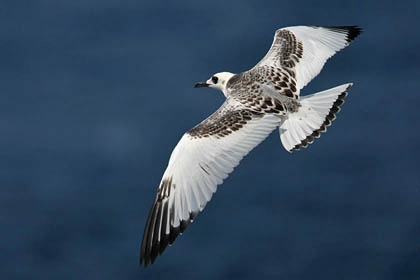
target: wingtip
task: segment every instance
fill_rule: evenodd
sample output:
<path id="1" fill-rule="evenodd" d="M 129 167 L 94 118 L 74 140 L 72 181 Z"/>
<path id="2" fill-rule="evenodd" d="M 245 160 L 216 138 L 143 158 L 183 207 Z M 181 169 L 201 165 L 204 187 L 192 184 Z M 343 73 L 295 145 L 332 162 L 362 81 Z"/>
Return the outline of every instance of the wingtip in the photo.
<path id="1" fill-rule="evenodd" d="M 349 44 L 351 42 L 363 32 L 363 29 L 360 27 L 356 25 L 352 25 L 354 26 L 329 26 L 323 27 L 340 33 L 345 33 L 346 35 L 346 40 Z"/>
<path id="2" fill-rule="evenodd" d="M 139 266 L 145 268 L 154 263 L 159 255 L 162 255 L 166 248 L 174 242 L 177 237 L 181 235 L 186 229 L 191 222 L 190 218 L 189 220 L 182 220 L 179 226 L 175 227 L 171 226 L 169 234 L 165 234 L 161 242 L 156 242 L 151 245 L 151 248 L 146 248 L 142 249 L 139 262 Z M 199 214 L 194 212 L 195 213 L 190 213 L 190 217 L 195 217 Z M 143 242 L 147 242 L 147 239 L 143 241 Z"/>
<path id="3" fill-rule="evenodd" d="M 148 262 L 144 255 L 141 255 L 140 257 L 139 266 L 142 267 L 146 268 L 148 266 Z"/>
<path id="4" fill-rule="evenodd" d="M 363 32 L 363 29 L 361 27 L 357 26 L 350 26 L 348 27 L 347 28 L 348 31 L 347 36 L 347 42 L 349 42 L 349 43 L 355 39 L 357 37 Z"/>

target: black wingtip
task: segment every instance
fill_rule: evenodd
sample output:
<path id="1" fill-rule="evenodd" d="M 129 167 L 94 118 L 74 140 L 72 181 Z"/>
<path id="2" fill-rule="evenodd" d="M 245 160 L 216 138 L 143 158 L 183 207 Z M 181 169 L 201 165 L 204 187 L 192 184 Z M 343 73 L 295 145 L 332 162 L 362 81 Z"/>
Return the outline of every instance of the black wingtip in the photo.
<path id="1" fill-rule="evenodd" d="M 149 232 L 151 228 L 149 224 L 145 227 L 148 229 L 145 234 L 143 241 L 139 265 L 146 268 L 149 264 L 153 264 L 159 255 L 162 255 L 167 246 L 173 244 L 176 238 L 183 233 L 191 222 L 193 220 L 189 219 L 180 221 L 180 225 L 176 227 L 170 226 L 170 230 L 169 234 L 162 234 L 160 241 L 152 238 L 153 242 L 151 242 L 151 234 L 153 237 L 153 233 Z M 155 217 L 158 210 L 152 209 L 151 218 Z M 190 213 L 190 217 L 195 218 L 199 212 Z M 149 223 L 153 225 L 153 221 Z M 149 246 L 144 244 L 150 244 Z"/>
<path id="2" fill-rule="evenodd" d="M 190 220 L 182 220 L 181 223 L 180 229 L 180 233 L 184 233 L 184 232 L 190 223 Z"/>
<path id="3" fill-rule="evenodd" d="M 140 257 L 140 259 L 139 266 L 142 267 L 142 265 L 145 269 L 148 265 L 149 263 L 148 257 L 142 254 Z"/>
<path id="4" fill-rule="evenodd" d="M 349 43 L 355 39 L 357 37 L 363 32 L 363 29 L 360 27 L 355 25 L 353 26 L 328 26 L 324 28 L 326 28 L 336 32 L 345 33 L 347 38 L 346 39 L 347 42 Z"/>
<path id="5" fill-rule="evenodd" d="M 347 27 L 347 29 L 348 33 L 347 34 L 347 42 L 349 42 L 349 43 L 355 39 L 358 36 L 362 33 L 363 29 L 361 27 L 357 26 L 351 26 Z"/>
<path id="6" fill-rule="evenodd" d="M 168 245 L 172 244 L 179 235 L 183 233 L 191 222 L 195 219 L 199 212 L 200 211 L 191 211 L 185 220 L 178 220 L 179 224 L 175 227 L 173 225 L 175 222 L 175 215 L 176 206 L 174 201 L 170 206 L 168 197 L 171 190 L 166 187 L 171 186 L 172 182 L 170 178 L 169 180 L 163 182 L 161 187 L 159 189 L 156 197 L 148 216 L 143 236 L 140 253 L 140 258 L 139 265 L 146 267 L 150 264 L 154 263 L 158 256 L 162 254 Z"/>

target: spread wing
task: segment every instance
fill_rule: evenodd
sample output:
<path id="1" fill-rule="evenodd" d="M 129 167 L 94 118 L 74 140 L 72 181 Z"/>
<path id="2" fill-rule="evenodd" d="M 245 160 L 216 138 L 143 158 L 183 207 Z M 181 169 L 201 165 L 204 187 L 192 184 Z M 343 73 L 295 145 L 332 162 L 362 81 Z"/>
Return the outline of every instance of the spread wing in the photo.
<path id="1" fill-rule="evenodd" d="M 241 159 L 270 134 L 279 124 L 280 119 L 275 116 L 249 110 L 242 104 L 229 97 L 222 106 L 213 115 L 185 134 L 183 136 L 173 151 L 157 192 L 156 197 L 148 218 L 144 233 L 141 249 L 140 264 L 147 265 L 154 262 L 158 254 L 162 254 L 168 244 L 172 244 L 178 235 L 183 232 L 188 225 L 205 206 L 216 190 L 218 185 L 222 183 L 239 163 Z"/>
<path id="2" fill-rule="evenodd" d="M 362 29 L 356 26 L 338 27 L 326 27 L 294 26 L 280 29 L 276 31 L 273 42 L 270 49 L 266 55 L 254 68 L 265 66 L 271 66 L 285 71 L 290 76 L 296 80 L 296 87 L 299 90 L 309 83 L 314 77 L 318 75 L 327 60 L 338 51 L 349 45 L 349 43 L 361 33 Z"/>

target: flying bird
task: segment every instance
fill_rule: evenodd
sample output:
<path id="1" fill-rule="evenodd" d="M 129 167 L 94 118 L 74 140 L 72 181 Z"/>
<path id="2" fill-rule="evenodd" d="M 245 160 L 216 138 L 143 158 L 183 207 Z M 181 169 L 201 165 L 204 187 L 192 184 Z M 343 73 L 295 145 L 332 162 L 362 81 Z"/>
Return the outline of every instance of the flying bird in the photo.
<path id="1" fill-rule="evenodd" d="M 239 163 L 242 158 L 261 142 L 274 130 L 278 128 L 282 145 L 289 152 L 305 148 L 321 135 L 336 117 L 352 83 L 345 84 L 310 95 L 300 97 L 300 90 L 319 74 L 327 59 L 346 46 L 361 33 L 362 29 L 356 26 L 329 27 L 295 26 L 277 30 L 271 47 L 263 59 L 250 70 L 237 74 L 226 72 L 217 73 L 205 82 L 196 83 L 195 87 L 210 87 L 222 91 L 226 99 L 219 109 L 205 120 L 184 134 L 172 153 L 166 170 L 163 175 L 151 210 L 145 228 L 141 248 L 140 264 L 154 263 L 156 257 L 164 251 L 168 244 L 172 244 L 204 208 L 217 188 Z"/>

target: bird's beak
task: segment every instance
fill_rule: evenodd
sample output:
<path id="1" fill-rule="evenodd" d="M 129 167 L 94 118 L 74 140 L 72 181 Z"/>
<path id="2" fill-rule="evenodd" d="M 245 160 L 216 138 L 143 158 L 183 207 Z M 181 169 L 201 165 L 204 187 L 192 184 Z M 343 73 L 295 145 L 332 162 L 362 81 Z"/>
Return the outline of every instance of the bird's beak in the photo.
<path id="1" fill-rule="evenodd" d="M 198 83 L 193 87 L 198 88 L 203 87 L 207 87 L 210 85 L 205 82 L 200 82 Z"/>

